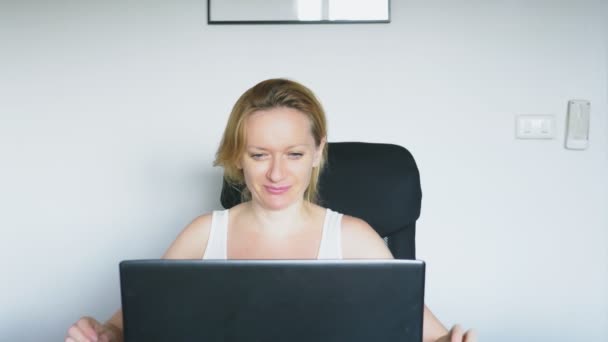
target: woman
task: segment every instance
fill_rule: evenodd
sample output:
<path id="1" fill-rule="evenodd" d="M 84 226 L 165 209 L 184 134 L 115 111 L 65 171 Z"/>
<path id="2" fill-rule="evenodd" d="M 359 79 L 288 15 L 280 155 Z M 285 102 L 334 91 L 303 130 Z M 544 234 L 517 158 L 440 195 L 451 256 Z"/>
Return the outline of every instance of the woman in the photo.
<path id="1" fill-rule="evenodd" d="M 242 203 L 228 210 L 215 212 L 198 217 L 183 230 L 167 250 L 163 258 L 178 259 L 315 259 L 393 258 L 391 253 L 377 234 L 365 221 L 323 208 L 316 204 L 317 182 L 326 158 L 326 121 L 322 107 L 312 92 L 301 84 L 283 79 L 272 79 L 261 82 L 245 92 L 236 103 L 232 111 L 216 156 L 215 164 L 224 167 L 224 177 L 229 183 L 246 186 L 242 194 Z M 122 341 L 122 311 L 118 310 L 104 325 L 90 317 L 83 317 L 68 329 L 67 341 Z M 471 332 L 464 333 L 458 325 L 448 332 L 425 306 L 423 334 L 425 341 L 472 341 L 476 339 Z"/>

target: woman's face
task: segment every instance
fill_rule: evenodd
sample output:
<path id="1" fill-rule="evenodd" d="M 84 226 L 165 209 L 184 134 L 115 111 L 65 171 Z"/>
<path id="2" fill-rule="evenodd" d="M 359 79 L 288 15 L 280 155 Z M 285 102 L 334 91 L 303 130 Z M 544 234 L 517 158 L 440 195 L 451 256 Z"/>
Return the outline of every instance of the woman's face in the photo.
<path id="1" fill-rule="evenodd" d="M 242 167 L 246 184 L 252 195 L 252 200 L 266 208 L 275 210 L 285 208 L 303 199 L 304 192 L 309 184 L 313 167 L 318 166 L 321 158 L 324 141 L 317 147 L 311 132 L 311 124 L 309 118 L 299 110 L 283 107 L 256 111 L 247 118 L 245 123 L 246 137 L 246 146 L 245 153 L 241 159 L 240 167 Z"/>

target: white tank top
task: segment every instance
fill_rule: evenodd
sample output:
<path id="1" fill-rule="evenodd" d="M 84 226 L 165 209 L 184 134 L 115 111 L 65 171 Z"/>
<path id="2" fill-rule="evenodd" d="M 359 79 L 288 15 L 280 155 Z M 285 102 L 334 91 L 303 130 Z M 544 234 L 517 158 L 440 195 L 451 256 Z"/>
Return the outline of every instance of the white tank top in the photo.
<path id="1" fill-rule="evenodd" d="M 317 259 L 342 259 L 341 232 L 341 222 L 343 215 L 326 208 L 326 211 L 320 244 Z M 213 211 L 212 216 L 212 221 L 206 249 L 202 259 L 219 259 L 223 260 L 227 259 L 227 240 L 229 209 L 221 211 Z"/>

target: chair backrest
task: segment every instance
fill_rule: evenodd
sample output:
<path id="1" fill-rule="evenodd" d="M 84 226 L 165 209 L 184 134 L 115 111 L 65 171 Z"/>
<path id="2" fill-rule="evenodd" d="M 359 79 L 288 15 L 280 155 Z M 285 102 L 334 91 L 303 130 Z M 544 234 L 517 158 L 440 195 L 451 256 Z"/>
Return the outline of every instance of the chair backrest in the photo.
<path id="1" fill-rule="evenodd" d="M 328 161 L 319 181 L 320 204 L 333 210 L 363 219 L 371 225 L 385 240 L 394 257 L 400 259 L 415 259 L 415 235 L 416 221 L 420 215 L 421 201 L 421 192 L 419 172 L 413 156 L 407 149 L 398 145 L 354 142 L 328 143 Z M 221 195 L 221 202 L 225 209 L 240 203 L 240 191 L 224 182 Z"/>

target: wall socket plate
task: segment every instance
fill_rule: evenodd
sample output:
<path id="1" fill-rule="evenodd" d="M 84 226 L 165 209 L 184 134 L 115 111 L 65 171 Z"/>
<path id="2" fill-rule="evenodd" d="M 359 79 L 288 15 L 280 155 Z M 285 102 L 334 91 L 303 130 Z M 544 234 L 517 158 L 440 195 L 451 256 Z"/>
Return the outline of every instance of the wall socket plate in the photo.
<path id="1" fill-rule="evenodd" d="M 555 139 L 556 123 L 555 115 L 531 115 L 525 114 L 525 115 L 516 115 L 516 138 L 521 139 Z"/>

